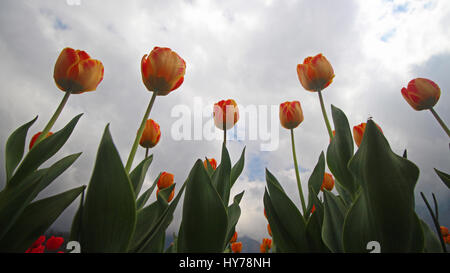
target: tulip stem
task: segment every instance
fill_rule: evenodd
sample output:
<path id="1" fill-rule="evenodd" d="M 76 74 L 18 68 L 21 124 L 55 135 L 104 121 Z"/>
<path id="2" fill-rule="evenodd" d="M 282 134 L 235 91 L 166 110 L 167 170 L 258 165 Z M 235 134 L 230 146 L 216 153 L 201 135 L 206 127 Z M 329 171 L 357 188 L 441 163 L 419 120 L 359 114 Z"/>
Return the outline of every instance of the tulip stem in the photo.
<path id="1" fill-rule="evenodd" d="M 147 120 L 156 98 L 157 92 L 153 92 L 153 94 L 150 100 L 149 104 L 145 113 L 138 131 L 134 142 L 125 167 L 126 172 L 129 173 L 136 153 L 140 139 L 141 139 L 145 126 Z"/>
<path id="2" fill-rule="evenodd" d="M 450 138 L 450 131 L 448 127 L 447 127 L 445 123 L 439 116 L 436 111 L 432 108 L 429 109 L 438 122 Z"/>
<path id="3" fill-rule="evenodd" d="M 328 132 L 330 139 L 334 138 L 333 137 L 333 134 L 331 128 L 330 123 L 327 116 L 326 110 L 324 104 L 323 98 L 321 92 L 321 90 L 318 90 L 319 98 L 322 112 L 325 122 Z"/>
<path id="4" fill-rule="evenodd" d="M 145 153 L 145 158 L 149 157 L 148 156 L 149 149 L 147 146 Z"/>
<path id="5" fill-rule="evenodd" d="M 223 126 L 224 132 L 224 144 L 226 147 L 226 140 L 227 134 L 226 125 L 224 122 Z"/>
<path id="6" fill-rule="evenodd" d="M 65 92 L 65 94 L 63 98 L 55 112 L 47 124 L 42 132 L 37 139 L 33 147 L 34 147 L 41 141 L 45 138 L 50 131 L 56 121 L 61 113 L 71 93 L 69 92 Z"/>
<path id="7" fill-rule="evenodd" d="M 298 188 L 301 201 L 302 208 L 304 217 L 306 217 L 306 207 L 303 193 L 301 185 L 300 177 L 299 173 L 297 160 L 295 146 L 294 138 L 294 134 L 293 129 L 290 129 L 291 133 L 291 138 L 292 148 L 294 163 L 295 171 L 296 175 L 297 183 Z"/>

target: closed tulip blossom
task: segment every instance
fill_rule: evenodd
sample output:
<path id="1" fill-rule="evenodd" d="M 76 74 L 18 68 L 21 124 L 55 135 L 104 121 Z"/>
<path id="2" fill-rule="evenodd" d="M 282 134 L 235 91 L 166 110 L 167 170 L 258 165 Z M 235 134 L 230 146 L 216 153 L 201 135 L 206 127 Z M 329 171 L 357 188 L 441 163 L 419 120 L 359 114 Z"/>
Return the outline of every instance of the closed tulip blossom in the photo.
<path id="1" fill-rule="evenodd" d="M 272 244 L 272 240 L 267 238 L 263 238 L 262 240 L 262 244 L 260 246 L 260 252 L 263 253 L 267 253 L 271 248 Z"/>
<path id="2" fill-rule="evenodd" d="M 158 123 L 151 119 L 148 119 L 145 125 L 145 127 L 142 135 L 140 139 L 139 143 L 142 147 L 146 148 L 146 158 L 148 155 L 148 149 L 153 147 L 157 145 L 160 139 L 161 135 L 160 127 Z"/>
<path id="3" fill-rule="evenodd" d="M 362 123 L 358 125 L 353 127 L 353 135 L 356 145 L 359 147 L 362 141 L 366 126 L 366 123 Z M 382 134 L 383 132 L 381 128 L 378 124 L 375 123 L 378 128 L 379 129 Z"/>
<path id="4" fill-rule="evenodd" d="M 56 84 L 62 91 L 74 94 L 78 94 L 95 90 L 103 78 L 104 72 L 103 64 L 98 60 L 92 59 L 85 51 L 79 50 L 75 50 L 71 48 L 65 48 L 60 54 L 56 62 L 54 69 L 54 79 Z"/>
<path id="5" fill-rule="evenodd" d="M 159 189 L 163 189 L 168 187 L 172 185 L 174 181 L 174 175 L 170 173 L 166 172 L 162 172 L 157 182 L 157 185 Z"/>
<path id="6" fill-rule="evenodd" d="M 51 251 L 56 250 L 60 248 L 64 241 L 65 240 L 61 237 L 58 237 L 52 236 L 47 240 L 46 244 L 46 248 Z"/>
<path id="7" fill-rule="evenodd" d="M 169 48 L 161 47 L 155 47 L 150 53 L 143 56 L 141 62 L 141 71 L 143 83 L 149 91 L 154 92 L 160 96 L 164 96 L 176 89 L 183 83 L 186 67 L 185 61 L 175 52 Z"/>
<path id="8" fill-rule="evenodd" d="M 231 128 L 236 124 L 239 119 L 239 111 L 236 103 L 232 98 L 227 100 L 222 100 L 214 104 L 213 114 L 215 126 L 222 130 L 227 130 Z"/>
<path id="9" fill-rule="evenodd" d="M 231 246 L 232 252 L 236 253 L 240 253 L 242 250 L 242 242 L 235 242 L 231 244 Z"/>
<path id="10" fill-rule="evenodd" d="M 293 129 L 297 127 L 304 119 L 302 109 L 299 101 L 294 101 L 290 102 L 285 102 L 281 104 L 280 105 L 279 118 L 280 116 L 280 122 L 283 127 L 287 129 Z"/>
<path id="11" fill-rule="evenodd" d="M 438 101 L 440 97 L 441 91 L 438 85 L 434 82 L 428 79 L 422 78 L 416 78 L 409 82 L 406 88 L 404 86 L 401 90 L 402 95 L 406 101 L 413 109 L 417 111 L 426 110 L 430 110 L 433 115 L 446 133 L 450 138 L 450 131 L 445 123 L 433 108 Z"/>
<path id="12" fill-rule="evenodd" d="M 324 175 L 323 181 L 321 187 L 321 191 L 323 191 L 325 189 L 329 191 L 331 191 L 333 189 L 334 185 L 334 181 L 333 176 L 329 173 L 325 172 Z"/>
<path id="13" fill-rule="evenodd" d="M 208 169 L 207 160 L 211 166 L 213 170 L 216 170 L 217 166 L 217 161 L 213 158 L 209 158 L 211 159 L 205 159 L 203 163 L 204 163 L 205 170 L 206 169 Z"/>
<path id="14" fill-rule="evenodd" d="M 331 138 L 333 137 L 331 128 L 325 108 L 323 99 L 321 91 L 327 87 L 331 84 L 335 76 L 334 71 L 330 63 L 324 55 L 319 54 L 313 57 L 310 56 L 304 59 L 303 63 L 297 65 L 297 74 L 300 82 L 304 89 L 308 91 L 314 92 L 318 92 L 322 112 L 329 136 Z"/>
<path id="15" fill-rule="evenodd" d="M 38 139 L 42 132 L 39 132 L 35 134 L 32 138 L 29 145 L 29 146 L 30 151 L 33 147 L 37 139 Z M 48 137 L 53 134 L 52 132 L 48 132 L 46 137 Z"/>

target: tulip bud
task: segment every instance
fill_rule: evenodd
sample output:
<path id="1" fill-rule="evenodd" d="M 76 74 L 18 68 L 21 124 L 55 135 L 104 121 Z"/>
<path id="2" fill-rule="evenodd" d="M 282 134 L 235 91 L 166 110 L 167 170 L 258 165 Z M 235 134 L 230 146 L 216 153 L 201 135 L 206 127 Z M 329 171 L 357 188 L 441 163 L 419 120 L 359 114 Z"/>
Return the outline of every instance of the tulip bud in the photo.
<path id="1" fill-rule="evenodd" d="M 236 103 L 232 98 L 227 100 L 222 100 L 214 104 L 213 114 L 215 126 L 222 130 L 227 130 L 233 127 L 237 122 L 239 118 L 239 111 Z"/>
<path id="2" fill-rule="evenodd" d="M 56 84 L 62 91 L 74 94 L 79 94 L 85 92 L 96 90 L 98 84 L 103 80 L 104 70 L 103 64 L 99 60 L 91 59 L 89 55 L 85 51 L 77 50 L 70 48 L 65 48 L 60 54 L 55 64 L 54 71 L 54 79 Z"/>
<path id="3" fill-rule="evenodd" d="M 449 235 L 449 231 L 448 228 L 444 227 L 445 226 L 440 226 L 440 229 L 441 235 L 445 237 L 445 236 Z"/>
<path id="4" fill-rule="evenodd" d="M 174 187 L 167 200 L 167 202 L 169 202 L 173 199 L 175 190 L 175 187 Z M 160 189 L 161 189 L 163 188 L 158 188 L 156 194 L 157 198 L 159 198 L 159 193 Z"/>
<path id="5" fill-rule="evenodd" d="M 285 102 L 281 104 L 280 105 L 279 118 L 280 116 L 280 122 L 283 127 L 287 129 L 293 129 L 297 127 L 304 119 L 302 109 L 299 101 L 295 101 L 291 102 Z"/>
<path id="6" fill-rule="evenodd" d="M 297 72 L 300 82 L 305 89 L 309 91 L 318 91 L 323 89 L 330 85 L 335 75 L 332 67 L 328 60 L 321 54 L 319 54 L 313 57 L 307 57 L 302 64 L 297 64 Z"/>
<path id="7" fill-rule="evenodd" d="M 29 149 L 31 150 L 39 136 L 40 136 L 42 132 L 39 132 L 35 134 L 32 138 L 29 145 Z M 50 132 L 49 132 L 46 137 L 48 137 L 54 133 Z"/>
<path id="8" fill-rule="evenodd" d="M 316 208 L 314 204 L 313 205 L 311 210 L 311 214 L 313 214 L 315 212 Z"/>
<path id="9" fill-rule="evenodd" d="M 324 175 L 323 182 L 321 186 L 321 190 L 322 192 L 324 188 L 329 191 L 331 191 L 333 189 L 334 185 L 334 181 L 333 176 L 329 173 L 325 172 Z"/>
<path id="10" fill-rule="evenodd" d="M 428 79 L 422 78 L 417 78 L 409 81 L 407 88 L 402 88 L 401 92 L 405 100 L 410 104 L 412 108 L 418 111 L 431 108 L 439 101 L 441 91 L 438 85 L 432 81 Z"/>
<path id="11" fill-rule="evenodd" d="M 160 127 L 158 123 L 151 119 L 147 119 L 144 130 L 140 140 L 139 143 L 142 147 L 147 148 L 151 148 L 155 146 L 156 146 L 160 139 L 161 135 Z"/>
<path id="12" fill-rule="evenodd" d="M 353 127 L 353 135 L 355 142 L 357 145 L 359 147 L 362 141 L 366 125 L 366 123 L 362 123 L 358 125 Z M 378 128 L 379 129 L 382 134 L 383 132 L 379 125 L 375 123 Z"/>
<path id="13" fill-rule="evenodd" d="M 242 250 L 242 242 L 236 242 L 231 244 L 231 248 L 234 253 L 240 253 Z"/>
<path id="14" fill-rule="evenodd" d="M 215 159 L 213 158 L 209 159 L 205 159 L 203 163 L 204 163 L 205 170 L 206 169 L 208 169 L 207 161 L 209 161 L 209 163 L 214 171 L 215 169 L 216 171 L 217 165 L 217 163 Z"/>
<path id="15" fill-rule="evenodd" d="M 272 232 L 271 231 L 270 224 L 267 225 L 268 234 L 272 237 Z"/>
<path id="16" fill-rule="evenodd" d="M 150 53 L 149 55 L 144 55 L 141 61 L 141 71 L 143 83 L 149 91 L 158 93 L 156 95 L 164 96 L 176 89 L 183 83 L 186 67 L 185 61 L 175 52 L 169 48 L 155 47 Z"/>
<path id="17" fill-rule="evenodd" d="M 64 241 L 65 240 L 61 237 L 56 237 L 52 236 L 47 240 L 46 245 L 47 250 L 51 250 L 50 251 L 59 249 L 63 243 Z"/>
<path id="18" fill-rule="evenodd" d="M 162 172 L 158 180 L 157 185 L 159 189 L 163 189 L 168 187 L 172 185 L 174 181 L 174 175 L 170 173 L 164 172 Z"/>
<path id="19" fill-rule="evenodd" d="M 238 235 L 236 231 L 230 240 L 230 243 L 233 243 L 237 241 L 237 237 Z"/>
<path id="20" fill-rule="evenodd" d="M 267 238 L 263 238 L 262 240 L 262 244 L 260 246 L 260 251 L 261 253 L 265 253 L 269 250 L 271 249 L 272 241 L 272 240 Z"/>

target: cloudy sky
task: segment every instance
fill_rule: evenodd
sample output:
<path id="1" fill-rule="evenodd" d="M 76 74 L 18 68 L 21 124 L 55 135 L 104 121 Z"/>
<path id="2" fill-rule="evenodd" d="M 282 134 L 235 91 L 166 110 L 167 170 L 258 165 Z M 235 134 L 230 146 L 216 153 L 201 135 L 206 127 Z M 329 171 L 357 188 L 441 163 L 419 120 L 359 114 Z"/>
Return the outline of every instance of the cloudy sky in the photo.
<path id="1" fill-rule="evenodd" d="M 168 96 L 158 97 L 150 116 L 161 125 L 162 139 L 152 151 L 154 158 L 145 184 L 147 188 L 160 171 L 172 172 L 179 186 L 183 183 L 196 159 L 207 157 L 220 158 L 221 137 L 212 138 L 201 135 L 195 139 L 193 128 L 189 139 L 181 139 L 174 127 L 179 119 L 179 108 L 192 115 L 192 127 L 210 128 L 213 102 L 233 97 L 244 110 L 256 106 L 258 116 L 242 116 L 234 132 L 229 132 L 230 141 L 228 145 L 233 163 L 238 159 L 243 147 L 247 147 L 245 169 L 231 193 L 246 192 L 241 203 L 242 215 L 237 227 L 238 234 L 259 240 L 267 235 L 262 199 L 265 185 L 264 171 L 266 167 L 274 173 L 294 201 L 300 206 L 293 166 L 289 132 L 278 125 L 278 105 L 285 101 L 300 100 L 306 120 L 294 131 L 302 181 L 306 183 L 321 151 L 325 151 L 329 140 L 321 113 L 317 94 L 305 91 L 300 84 L 296 74 L 296 67 L 305 57 L 323 53 L 331 63 L 336 75 L 333 82 L 323 93 L 329 116 L 331 103 L 345 111 L 352 127 L 371 117 L 380 125 L 393 150 L 400 154 L 407 148 L 409 159 L 420 167 L 421 173 L 416 189 L 416 206 L 421 218 L 430 219 L 419 196 L 420 191 L 431 197 L 432 192 L 436 193 L 440 207 L 441 223 L 450 226 L 450 193 L 433 172 L 433 167 L 450 173 L 449 140 L 429 111 L 415 112 L 404 100 L 399 91 L 413 78 L 424 77 L 435 81 L 442 89 L 441 99 L 434 109 L 450 124 L 450 76 L 450 2 L 446 0 L 296 1 L 249 0 L 211 1 L 197 0 L 175 1 L 108 1 L 92 0 L 26 1 L 2 0 L 0 6 L 0 84 L 0 153 L 4 155 L 4 145 L 9 134 L 20 125 L 40 115 L 30 133 L 41 131 L 64 95 L 53 82 L 54 64 L 61 50 L 66 47 L 85 50 L 94 58 L 101 60 L 105 68 L 104 79 L 95 92 L 71 96 L 53 131 L 62 128 L 75 114 L 84 113 L 71 138 L 56 158 L 82 151 L 82 155 L 73 166 L 39 197 L 43 197 L 89 182 L 97 148 L 105 126 L 110 122 L 113 139 L 125 163 L 137 129 L 151 95 L 141 81 L 140 60 L 156 46 L 170 47 L 186 61 L 187 66 L 184 84 Z M 68 231 L 77 201 L 55 223 L 54 228 Z M 272 139 L 277 145 L 272 151 L 262 151 L 261 145 Z M 178 231 L 180 210 L 176 209 L 176 218 L 168 231 Z M 145 154 L 141 148 L 136 157 L 141 160 Z M 249 139 L 250 132 L 257 134 L 257 139 Z M 236 139 L 241 132 L 247 134 L 244 138 Z M 3 167 L 0 176 L 5 178 Z M 0 164 L 4 165 L 3 155 Z"/>

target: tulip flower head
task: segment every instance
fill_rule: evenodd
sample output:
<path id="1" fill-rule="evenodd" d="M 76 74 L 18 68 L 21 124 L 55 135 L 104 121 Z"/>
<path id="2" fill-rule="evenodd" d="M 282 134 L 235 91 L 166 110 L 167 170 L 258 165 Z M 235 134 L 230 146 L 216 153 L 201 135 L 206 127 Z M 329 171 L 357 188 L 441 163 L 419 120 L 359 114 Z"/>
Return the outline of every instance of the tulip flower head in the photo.
<path id="1" fill-rule="evenodd" d="M 71 93 L 72 94 L 78 94 L 90 91 L 94 91 L 102 80 L 104 73 L 104 68 L 102 63 L 98 60 L 92 59 L 85 51 L 77 50 L 70 48 L 64 48 L 60 54 L 55 64 L 54 71 L 54 79 L 56 84 L 62 91 Z"/>
<path id="2" fill-rule="evenodd" d="M 167 202 L 169 202 L 173 199 L 175 190 L 175 187 L 174 187 L 167 200 Z M 161 188 L 158 188 L 156 194 L 157 198 L 159 198 L 159 194 L 158 196 L 160 189 Z"/>
<path id="3" fill-rule="evenodd" d="M 174 175 L 170 173 L 166 172 L 162 172 L 158 180 L 157 185 L 159 189 L 163 189 L 168 187 L 172 185 L 174 181 Z"/>
<path id="4" fill-rule="evenodd" d="M 412 108 L 418 111 L 431 108 L 439 101 L 441 91 L 438 85 L 432 81 L 428 79 L 422 78 L 417 78 L 409 81 L 407 88 L 403 87 L 401 91 L 404 98 Z"/>
<path id="5" fill-rule="evenodd" d="M 323 182 L 321 186 L 321 190 L 322 192 L 324 188 L 329 191 L 331 191 L 333 189 L 334 185 L 334 180 L 332 174 L 325 172 L 324 175 Z"/>
<path id="6" fill-rule="evenodd" d="M 211 166 L 213 170 L 216 170 L 217 166 L 217 161 L 213 158 L 207 159 L 209 158 L 205 159 L 203 163 L 204 163 L 205 170 L 206 169 L 208 169 L 207 160 Z"/>
<path id="7" fill-rule="evenodd" d="M 358 125 L 353 127 L 353 135 L 355 142 L 357 145 L 359 147 L 362 141 L 366 125 L 366 123 L 362 123 Z M 375 123 L 378 128 L 379 129 L 382 134 L 383 132 L 381 128 L 378 124 Z"/>
<path id="8" fill-rule="evenodd" d="M 332 67 L 328 60 L 321 54 L 319 54 L 313 57 L 309 57 L 305 58 L 303 64 L 297 64 L 297 72 L 300 82 L 305 89 L 312 92 L 322 90 L 330 85 L 335 75 Z"/>
<path id="9" fill-rule="evenodd" d="M 65 240 L 61 237 L 56 237 L 52 236 L 47 240 L 46 244 L 46 248 L 51 251 L 56 250 L 60 248 L 64 241 Z"/>
<path id="10" fill-rule="evenodd" d="M 297 127 L 304 119 L 304 118 L 301 106 L 299 101 L 293 101 L 291 102 L 285 102 L 281 104 L 280 105 L 279 118 L 280 116 L 280 122 L 283 127 L 287 129 L 293 129 Z"/>
<path id="11" fill-rule="evenodd" d="M 237 237 L 238 235 L 236 231 L 230 240 L 230 243 L 233 243 L 237 241 Z"/>
<path id="12" fill-rule="evenodd" d="M 234 253 L 240 253 L 242 250 L 242 242 L 235 242 L 231 244 L 231 248 Z"/>
<path id="13" fill-rule="evenodd" d="M 139 142 L 140 145 L 145 148 L 152 148 L 157 145 L 160 139 L 161 135 L 160 127 L 158 123 L 151 119 L 147 119 L 143 133 Z"/>
<path id="14" fill-rule="evenodd" d="M 316 208 L 314 204 L 313 205 L 311 210 L 311 214 L 313 214 L 315 212 Z"/>
<path id="15" fill-rule="evenodd" d="M 214 104 L 213 114 L 215 126 L 222 130 L 227 130 L 231 128 L 236 124 L 239 119 L 239 111 L 236 103 L 232 98 L 227 100 L 222 100 Z"/>
<path id="16" fill-rule="evenodd" d="M 155 47 L 149 54 L 144 55 L 141 61 L 141 70 L 143 83 L 150 92 L 155 92 L 160 96 L 164 96 L 176 89 L 183 83 L 186 67 L 185 61 L 175 52 L 169 48 L 159 47 Z"/>
<path id="17" fill-rule="evenodd" d="M 32 138 L 29 145 L 29 149 L 31 150 L 39 136 L 40 136 L 42 132 L 39 132 L 35 134 Z M 46 137 L 47 137 L 53 134 L 52 132 L 49 132 Z"/>
<path id="18" fill-rule="evenodd" d="M 268 233 L 272 238 L 272 233 L 271 228 L 269 223 L 267 226 Z"/>

